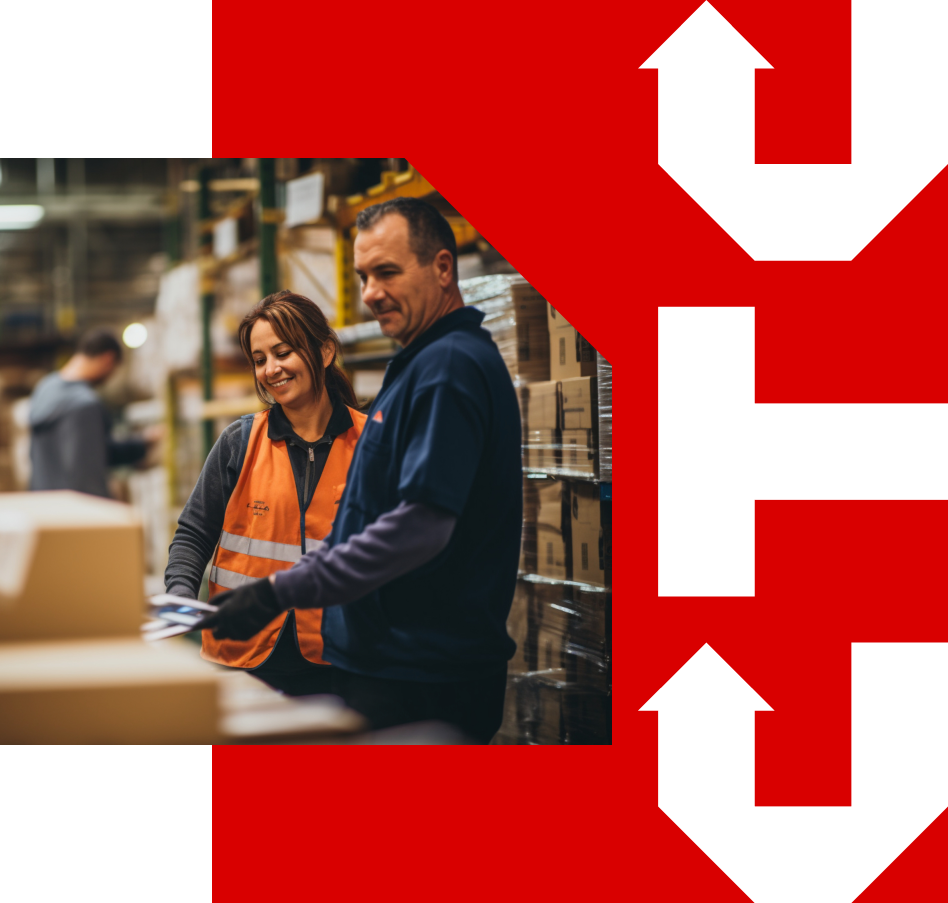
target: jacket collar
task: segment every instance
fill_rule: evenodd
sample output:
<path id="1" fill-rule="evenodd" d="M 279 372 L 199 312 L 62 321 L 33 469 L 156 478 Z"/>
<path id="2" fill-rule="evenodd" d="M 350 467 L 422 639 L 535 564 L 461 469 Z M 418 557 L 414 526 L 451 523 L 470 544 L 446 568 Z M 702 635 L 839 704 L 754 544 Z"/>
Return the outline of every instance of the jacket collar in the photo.
<path id="1" fill-rule="evenodd" d="M 307 446 L 314 445 L 327 439 L 332 439 L 344 433 L 354 425 L 349 409 L 338 395 L 334 393 L 329 393 L 333 404 L 332 413 L 324 435 L 316 443 L 303 441 L 294 431 L 287 417 L 279 404 L 275 404 L 270 408 L 267 431 L 268 438 L 272 441 L 280 441 L 293 440 Z"/>
<path id="2" fill-rule="evenodd" d="M 424 348 L 453 331 L 462 330 L 478 330 L 484 318 L 484 312 L 474 307 L 466 307 L 452 311 L 435 321 L 428 329 L 409 344 L 396 353 L 389 365 L 382 388 L 399 372 Z"/>

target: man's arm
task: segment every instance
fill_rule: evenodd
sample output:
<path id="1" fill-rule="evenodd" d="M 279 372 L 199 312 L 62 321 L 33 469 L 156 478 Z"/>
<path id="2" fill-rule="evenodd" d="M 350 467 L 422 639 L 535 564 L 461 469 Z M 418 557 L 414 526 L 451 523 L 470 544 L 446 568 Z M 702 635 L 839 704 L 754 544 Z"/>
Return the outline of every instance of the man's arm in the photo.
<path id="1" fill-rule="evenodd" d="M 363 596 L 382 585 L 432 560 L 447 546 L 456 522 L 454 514 L 419 503 L 402 502 L 393 511 L 385 513 L 362 532 L 333 548 L 322 547 L 306 555 L 293 568 L 214 597 L 221 610 L 205 617 L 199 625 L 202 629 L 212 629 L 216 639 L 248 640 L 289 607 L 310 608 L 347 603 Z"/>
<path id="2" fill-rule="evenodd" d="M 450 540 L 457 518 L 449 512 L 419 502 L 401 502 L 395 509 L 382 515 L 362 532 L 331 548 L 323 546 L 305 555 L 292 569 L 275 574 L 272 580 L 281 609 L 322 607 L 343 604 L 359 599 L 385 584 L 429 562 L 444 550 Z"/>

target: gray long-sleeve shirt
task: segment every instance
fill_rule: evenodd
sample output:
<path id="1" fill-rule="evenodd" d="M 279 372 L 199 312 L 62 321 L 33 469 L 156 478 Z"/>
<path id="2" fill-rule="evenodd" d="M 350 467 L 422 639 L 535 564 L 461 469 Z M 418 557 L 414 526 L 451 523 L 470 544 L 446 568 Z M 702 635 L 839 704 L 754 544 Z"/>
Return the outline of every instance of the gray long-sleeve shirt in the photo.
<path id="1" fill-rule="evenodd" d="M 56 372 L 46 376 L 37 384 L 30 402 L 31 454 L 32 471 L 30 485 L 31 490 L 56 490 L 67 489 L 108 497 L 108 467 L 133 463 L 141 459 L 147 451 L 147 443 L 140 439 L 116 440 L 111 438 L 111 418 L 105 405 L 87 382 L 65 380 Z"/>

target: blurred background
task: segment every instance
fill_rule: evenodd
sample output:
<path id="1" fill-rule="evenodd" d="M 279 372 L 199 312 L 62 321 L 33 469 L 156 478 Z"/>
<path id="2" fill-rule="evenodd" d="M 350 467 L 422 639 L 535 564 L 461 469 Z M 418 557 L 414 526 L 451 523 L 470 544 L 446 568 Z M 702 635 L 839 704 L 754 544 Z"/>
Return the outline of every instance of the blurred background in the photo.
<path id="1" fill-rule="evenodd" d="M 513 270 L 404 159 L 0 159 L 0 491 L 26 489 L 29 479 L 28 397 L 39 378 L 67 361 L 79 336 L 92 327 L 107 326 L 126 343 L 125 361 L 101 391 L 114 416 L 117 435 L 164 423 L 166 439 L 141 467 L 113 470 L 112 496 L 134 504 L 145 516 L 148 573 L 157 592 L 176 518 L 197 478 L 208 449 L 223 428 L 241 414 L 259 410 L 251 375 L 235 341 L 238 321 L 262 296 L 286 287 L 312 298 L 337 328 L 369 319 L 352 267 L 352 226 L 359 209 L 399 193 L 425 197 L 449 217 L 458 239 L 462 279 Z M 348 334 L 346 363 L 362 402 L 373 399 L 394 345 L 377 336 L 361 342 Z"/>
<path id="2" fill-rule="evenodd" d="M 161 436 L 140 464 L 111 469 L 110 494 L 134 507 L 143 525 L 145 594 L 163 593 L 163 570 L 178 517 L 218 434 L 240 415 L 260 410 L 252 374 L 235 340 L 239 321 L 263 296 L 284 288 L 306 295 L 321 308 L 341 339 L 344 363 L 361 403 L 369 403 L 380 389 L 385 366 L 397 350 L 365 308 L 353 266 L 354 222 L 361 209 L 396 196 L 422 197 L 445 214 L 458 240 L 460 285 L 465 302 L 480 307 L 518 390 L 524 429 L 524 516 L 521 573 L 508 627 L 519 648 L 511 664 L 505 723 L 495 743 L 603 743 L 611 740 L 611 367 L 404 158 L 302 159 L 19 159 L 0 159 L 0 494 L 25 490 L 30 480 L 29 396 L 39 380 L 68 361 L 79 337 L 93 327 L 107 327 L 125 343 L 120 369 L 98 390 L 112 414 L 116 439 L 148 432 Z"/>

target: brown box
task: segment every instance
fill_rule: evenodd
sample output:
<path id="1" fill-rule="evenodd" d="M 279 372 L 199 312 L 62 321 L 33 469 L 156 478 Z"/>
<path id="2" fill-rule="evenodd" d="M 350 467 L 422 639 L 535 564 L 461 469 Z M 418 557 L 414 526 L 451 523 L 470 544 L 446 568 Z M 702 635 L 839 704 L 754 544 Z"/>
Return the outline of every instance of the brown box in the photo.
<path id="1" fill-rule="evenodd" d="M 565 657 L 564 653 L 565 639 L 562 633 L 554 629 L 550 629 L 542 622 L 539 626 L 537 641 L 537 663 L 536 670 L 541 671 L 565 667 Z"/>
<path id="2" fill-rule="evenodd" d="M 526 452 L 524 456 L 524 466 L 527 470 L 555 468 L 559 466 L 559 450 L 561 443 L 561 435 L 559 430 L 528 430 L 526 437 Z"/>
<path id="3" fill-rule="evenodd" d="M 565 379 L 583 376 L 595 376 L 597 371 L 597 357 L 595 349 L 549 304 L 547 308 L 548 315 L 550 379 Z"/>
<path id="4" fill-rule="evenodd" d="M 143 610 L 143 548 L 141 524 L 137 515 L 129 505 L 80 493 L 64 491 L 0 494 L 0 517 L 8 534 L 7 547 L 34 532 L 36 537 L 31 559 L 18 555 L 16 564 L 27 562 L 24 581 L 14 595 L 0 596 L 0 641 L 122 636 L 138 636 Z M 4 563 L 4 569 L 13 568 L 14 562 Z"/>
<path id="5" fill-rule="evenodd" d="M 569 498 L 569 484 L 557 479 L 538 485 L 537 536 L 537 574 L 554 579 L 569 579 L 569 535 L 570 521 L 568 512 Z"/>
<path id="6" fill-rule="evenodd" d="M 525 427 L 527 431 L 540 430 L 554 430 L 560 428 L 560 387 L 558 382 L 552 381 L 530 383 L 527 387 L 526 418 Z"/>
<path id="7" fill-rule="evenodd" d="M 172 640 L 151 646 L 136 638 L 0 644 L 0 744 L 210 744 L 218 739 L 218 671 L 197 657 L 197 650 L 180 648 Z"/>
<path id="8" fill-rule="evenodd" d="M 603 530 L 601 524 L 599 485 L 592 483 L 575 482 L 571 487 L 571 534 L 572 556 L 572 579 L 597 586 L 605 586 L 605 576 L 603 554 Z"/>
<path id="9" fill-rule="evenodd" d="M 563 430 L 561 434 L 561 467 L 570 471 L 595 476 L 597 469 L 597 451 L 595 441 L 595 431 L 591 429 Z"/>
<path id="10" fill-rule="evenodd" d="M 598 398 L 596 377 L 579 377 L 563 380 L 560 384 L 560 427 L 565 430 L 594 429 L 598 426 Z"/>
<path id="11" fill-rule="evenodd" d="M 537 524 L 537 574 L 553 579 L 569 580 L 569 564 L 567 552 L 567 543 L 561 531 L 544 524 Z"/>
<path id="12" fill-rule="evenodd" d="M 512 658 L 508 663 L 508 673 L 521 673 L 532 670 L 530 659 L 528 655 L 530 620 L 530 609 L 533 596 L 533 585 L 524 581 L 518 581 L 507 622 L 507 634 L 517 643 L 517 648 Z"/>

